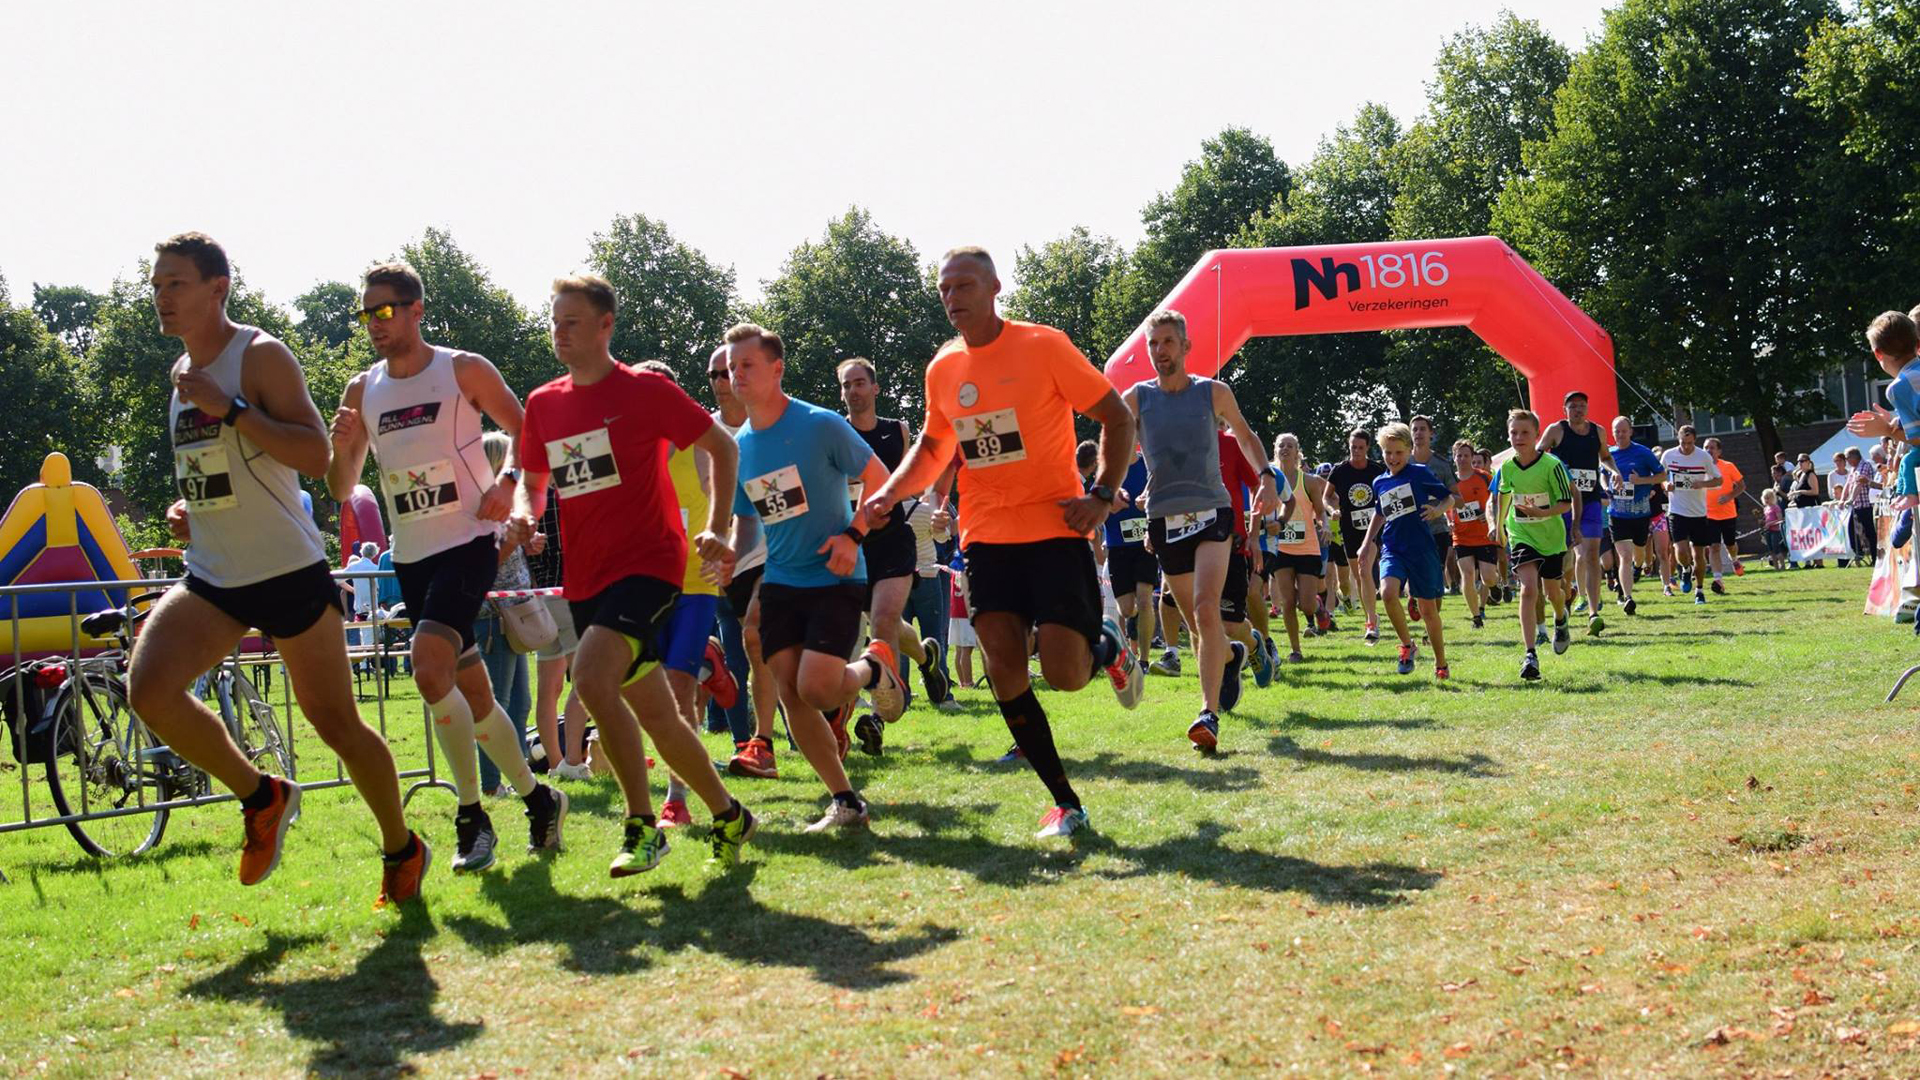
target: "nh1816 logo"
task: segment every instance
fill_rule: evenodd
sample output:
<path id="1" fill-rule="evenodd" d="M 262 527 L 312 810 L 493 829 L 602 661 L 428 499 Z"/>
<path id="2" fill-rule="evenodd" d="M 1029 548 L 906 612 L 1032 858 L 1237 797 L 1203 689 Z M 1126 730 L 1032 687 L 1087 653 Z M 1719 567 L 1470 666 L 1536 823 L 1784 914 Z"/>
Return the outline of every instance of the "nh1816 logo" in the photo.
<path id="1" fill-rule="evenodd" d="M 1364 255 L 1353 261 L 1337 261 L 1331 257 L 1322 257 L 1317 261 L 1300 257 L 1291 260 L 1295 310 L 1305 309 L 1312 302 L 1314 291 L 1327 300 L 1337 299 L 1343 291 L 1356 291 L 1364 287 L 1390 289 L 1443 286 L 1451 277 L 1442 252 L 1430 251 L 1422 253 Z M 1399 306 L 1417 302 L 1429 307 L 1446 305 L 1446 298 L 1432 298 L 1424 301 L 1349 302 L 1358 310 L 1370 310 L 1380 302 Z"/>

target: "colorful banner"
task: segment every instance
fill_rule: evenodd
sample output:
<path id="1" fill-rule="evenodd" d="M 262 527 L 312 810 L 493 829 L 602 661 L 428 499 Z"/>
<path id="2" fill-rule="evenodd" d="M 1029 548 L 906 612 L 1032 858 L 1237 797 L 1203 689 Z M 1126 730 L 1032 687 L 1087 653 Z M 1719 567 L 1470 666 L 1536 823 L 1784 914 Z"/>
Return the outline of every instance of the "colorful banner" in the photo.
<path id="1" fill-rule="evenodd" d="M 1786 509 L 1786 538 L 1790 556 L 1795 561 L 1832 558 L 1837 559 L 1852 559 L 1854 555 L 1849 537 L 1850 509 L 1823 504 L 1816 507 Z"/>
<path id="2" fill-rule="evenodd" d="M 1878 557 L 1875 562 L 1865 609 L 1865 614 L 1895 617 L 1911 594 L 1920 591 L 1920 562 L 1915 561 L 1913 543 L 1895 549 L 1892 543 L 1892 537 L 1898 517 L 1890 512 L 1876 516 L 1877 544 Z"/>

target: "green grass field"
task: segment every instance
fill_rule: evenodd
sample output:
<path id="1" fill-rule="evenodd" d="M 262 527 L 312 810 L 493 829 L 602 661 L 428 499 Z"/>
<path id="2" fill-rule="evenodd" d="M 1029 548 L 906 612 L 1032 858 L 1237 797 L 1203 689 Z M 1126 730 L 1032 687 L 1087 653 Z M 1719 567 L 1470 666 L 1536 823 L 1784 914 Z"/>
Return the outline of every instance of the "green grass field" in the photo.
<path id="1" fill-rule="evenodd" d="M 1512 606 L 1473 632 L 1457 599 L 1447 603 L 1453 681 L 1393 674 L 1391 646 L 1364 648 L 1354 619 L 1224 722 L 1222 754 L 1201 759 L 1182 737 L 1198 698 L 1194 677 L 1153 680 L 1141 710 L 1121 713 L 1101 684 L 1073 697 L 1042 694 L 1098 834 L 1073 849 L 1030 838 L 1047 800 L 1029 771 L 991 764 L 1009 739 L 982 692 L 954 717 L 917 708 L 890 730 L 886 757 L 851 761 L 875 815 L 870 835 L 802 836 L 824 795 L 798 755 L 781 752 L 782 779 L 734 783 L 766 823 L 740 869 L 716 876 L 691 835 L 650 875 L 614 882 L 604 872 L 619 837 L 612 781 L 574 785 L 565 854 L 527 858 L 517 805 L 494 802 L 505 855 L 488 874 L 450 876 L 452 796 L 424 791 L 409 814 L 437 848 L 425 904 L 376 914 L 375 833 L 349 791 L 312 792 L 275 878 L 250 891 L 233 880 L 239 816 L 230 804 L 180 812 L 153 855 L 99 865 L 57 828 L 0 837 L 0 1072 L 23 1075 L 409 1073 L 457 1076 L 629 1073 L 683 1076 L 1185 1075 L 1260 1067 L 1312 1075 L 1913 1074 L 1920 1070 L 1920 910 L 1915 904 L 1920 689 L 1893 706 L 1880 699 L 1917 648 L 1906 630 L 1860 614 L 1866 570 L 1748 573 L 1706 609 L 1656 597 L 1560 658 L 1543 651 L 1544 684 L 1521 686 Z M 393 704 L 403 759 L 422 753 L 416 701 Z M 0 788 L 16 801 L 19 775 L 9 761 Z M 325 751 L 303 738 L 309 776 Z"/>

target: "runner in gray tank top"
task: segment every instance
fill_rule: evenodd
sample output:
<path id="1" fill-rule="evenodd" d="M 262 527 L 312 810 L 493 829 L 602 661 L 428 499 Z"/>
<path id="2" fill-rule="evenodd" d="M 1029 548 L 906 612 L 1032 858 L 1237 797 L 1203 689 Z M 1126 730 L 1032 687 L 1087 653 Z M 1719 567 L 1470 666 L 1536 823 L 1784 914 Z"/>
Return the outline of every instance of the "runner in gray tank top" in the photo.
<path id="1" fill-rule="evenodd" d="M 136 639 L 128 677 L 130 705 L 174 752 L 211 775 L 241 799 L 245 836 L 238 875 L 245 886 L 264 880 L 278 866 L 285 830 L 299 815 L 300 789 L 285 779 L 264 775 L 233 743 L 222 724 L 188 688 L 256 629 L 272 635 L 303 713 L 344 766 L 378 822 L 384 855 L 381 903 L 413 900 L 431 860 L 429 849 L 405 826 L 394 761 L 386 744 L 361 718 L 352 696 L 338 588 L 330 577 L 316 528 L 300 506 L 297 474 L 322 477 L 331 461 L 326 428 L 308 393 L 300 366 L 284 344 L 253 328 L 236 325 L 225 314 L 232 279 L 224 250 L 205 234 L 185 233 L 156 244 L 151 286 L 162 333 L 182 339 L 186 353 L 173 367 L 169 417 L 180 500 L 168 509 L 168 524 L 187 547 L 188 575 L 156 604 Z"/>
<path id="2" fill-rule="evenodd" d="M 1138 438 L 1149 470 L 1144 506 L 1148 519 L 1148 543 L 1165 571 L 1170 591 L 1194 636 L 1202 687 L 1202 709 L 1186 733 L 1197 750 L 1210 753 L 1218 744 L 1218 713 L 1237 705 L 1246 647 L 1227 638 L 1219 602 L 1236 533 L 1233 504 L 1221 475 L 1218 424 L 1223 419 L 1240 449 L 1261 479 L 1254 512 L 1261 517 L 1275 510 L 1279 502 L 1272 474 L 1266 467 L 1262 445 L 1242 415 L 1232 391 L 1224 382 L 1189 375 L 1184 364 L 1190 347 L 1183 315 L 1163 310 L 1148 318 L 1148 346 L 1157 377 L 1128 389 L 1122 397 L 1137 421 Z"/>
<path id="3" fill-rule="evenodd" d="M 482 414 L 517 438 L 523 409 L 494 366 L 482 356 L 427 344 L 422 338 L 423 288 L 417 273 L 403 262 L 376 266 L 365 274 L 361 320 L 381 361 L 349 382 L 331 425 L 333 460 L 326 479 L 334 499 L 347 498 L 361 475 L 370 446 L 376 457 L 391 524 L 393 565 L 413 631 L 411 650 L 414 678 L 429 711 L 458 796 L 454 872 L 482 871 L 494 863 L 497 835 L 480 801 L 478 748 L 483 749 L 525 803 L 530 832 L 528 851 L 558 850 L 568 797 L 536 781 L 525 756 L 523 738 L 496 698 L 474 636 L 474 623 L 504 555 L 498 542 L 519 475 L 510 467 L 495 476 L 482 447 Z"/>

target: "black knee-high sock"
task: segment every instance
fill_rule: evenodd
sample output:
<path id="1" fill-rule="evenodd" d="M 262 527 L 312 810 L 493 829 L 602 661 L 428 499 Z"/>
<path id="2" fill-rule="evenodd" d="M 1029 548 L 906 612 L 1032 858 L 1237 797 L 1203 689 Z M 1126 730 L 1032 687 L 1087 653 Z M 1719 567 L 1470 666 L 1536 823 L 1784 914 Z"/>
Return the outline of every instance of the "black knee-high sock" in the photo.
<path id="1" fill-rule="evenodd" d="M 998 706 L 1017 746 L 1054 798 L 1056 805 L 1078 809 L 1081 804 L 1064 774 L 1064 767 L 1058 754 L 1047 717 L 1030 685 L 1021 695 L 1011 700 L 998 702 Z"/>

